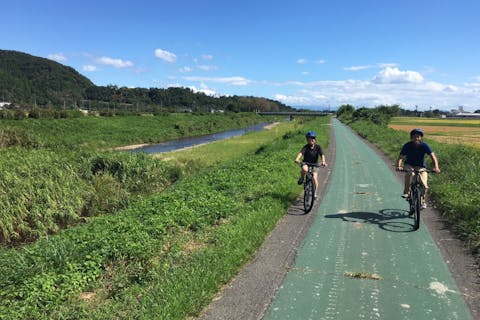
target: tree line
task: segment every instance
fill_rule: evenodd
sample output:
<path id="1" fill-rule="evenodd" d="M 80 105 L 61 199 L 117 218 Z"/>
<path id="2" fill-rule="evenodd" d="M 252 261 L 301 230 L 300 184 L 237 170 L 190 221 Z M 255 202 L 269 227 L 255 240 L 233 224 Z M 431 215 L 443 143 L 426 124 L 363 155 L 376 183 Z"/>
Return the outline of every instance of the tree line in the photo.
<path id="1" fill-rule="evenodd" d="M 294 109 L 280 102 L 266 98 L 249 96 L 220 96 L 214 97 L 182 87 L 160 88 L 138 88 L 119 87 L 115 85 L 98 86 L 72 68 L 48 59 L 33 56 L 25 53 L 8 50 L 0 50 L 0 101 L 9 101 L 14 109 L 29 110 L 34 108 L 47 109 L 85 109 L 107 114 L 118 114 L 124 112 L 147 112 L 151 113 L 179 111 L 188 112 L 209 112 L 216 110 L 239 112 L 258 111 L 288 111 Z M 61 113 L 56 113 L 57 116 L 65 116 Z M 49 113 L 55 115 L 55 111 Z M 17 116 L 22 117 L 19 112 Z"/>

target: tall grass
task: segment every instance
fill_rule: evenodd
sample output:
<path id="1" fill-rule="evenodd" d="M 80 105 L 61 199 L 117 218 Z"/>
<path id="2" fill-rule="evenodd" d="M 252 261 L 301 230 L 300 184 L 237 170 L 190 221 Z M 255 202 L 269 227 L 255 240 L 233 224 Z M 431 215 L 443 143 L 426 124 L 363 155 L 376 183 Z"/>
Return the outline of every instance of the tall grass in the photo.
<path id="1" fill-rule="evenodd" d="M 176 179 L 175 170 L 165 165 L 162 161 L 152 159 L 145 154 L 81 152 L 76 152 L 65 150 L 27 149 L 17 147 L 0 150 L 0 243 L 15 243 L 35 240 L 39 237 L 56 232 L 61 228 L 80 222 L 86 217 L 106 213 L 111 213 L 125 207 L 134 197 L 149 194 L 162 189 Z"/>
<path id="2" fill-rule="evenodd" d="M 300 187 L 295 182 L 299 171 L 293 160 L 304 142 L 304 131 L 313 127 L 298 128 L 263 144 L 243 156 L 220 163 L 191 177 L 180 180 L 164 191 L 138 201 L 114 215 L 102 215 L 50 237 L 44 237 L 35 243 L 21 248 L 0 249 L 0 313 L 4 319 L 183 319 L 197 314 L 210 300 L 222 284 L 228 281 L 251 256 L 300 192 Z M 328 126 L 318 126 L 317 130 L 322 146 L 327 146 Z M 317 123 L 325 123 L 328 119 L 319 119 Z"/>
<path id="3" fill-rule="evenodd" d="M 219 114 L 198 115 L 190 114 L 167 114 L 152 116 L 135 116 L 103 117 L 87 116 L 78 118 L 56 119 L 27 119 L 19 121 L 15 120 L 0 120 L 0 130 L 15 129 L 29 134 L 37 138 L 40 145 L 47 147 L 63 147 L 76 148 L 80 147 L 99 149 L 132 144 L 149 143 L 155 143 L 182 138 L 187 136 L 207 134 L 224 131 L 230 129 L 240 128 L 266 121 L 264 117 L 251 113 L 230 113 L 225 115 Z"/>
<path id="4" fill-rule="evenodd" d="M 134 154 L 103 152 L 99 150 L 112 146 L 133 143 L 162 141 L 187 135 L 196 135 L 246 126 L 264 121 L 266 118 L 251 114 L 199 115 L 176 114 L 153 116 L 97 117 L 85 117 L 62 119 L 50 119 L 0 120 L 0 244 L 7 244 L 33 241 L 42 235 L 53 234 L 62 228 L 81 222 L 85 217 L 108 213 L 113 213 L 123 208 L 138 197 L 157 192 L 198 167 L 197 163 L 185 161 L 183 167 L 175 164 L 166 164 L 161 161 L 142 154 Z"/>

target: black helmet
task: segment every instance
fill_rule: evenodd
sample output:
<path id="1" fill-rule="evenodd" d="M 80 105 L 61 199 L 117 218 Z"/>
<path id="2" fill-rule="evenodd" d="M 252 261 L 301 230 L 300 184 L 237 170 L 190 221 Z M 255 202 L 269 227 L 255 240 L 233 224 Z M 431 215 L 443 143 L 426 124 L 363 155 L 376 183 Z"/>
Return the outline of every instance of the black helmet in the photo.
<path id="1" fill-rule="evenodd" d="M 410 136 L 411 138 L 414 134 L 418 134 L 423 137 L 424 133 L 423 130 L 419 129 L 420 128 L 416 128 L 412 130 L 411 129 Z"/>
<path id="2" fill-rule="evenodd" d="M 316 133 L 313 131 L 308 131 L 306 134 L 306 138 L 310 137 L 312 138 L 316 138 Z"/>

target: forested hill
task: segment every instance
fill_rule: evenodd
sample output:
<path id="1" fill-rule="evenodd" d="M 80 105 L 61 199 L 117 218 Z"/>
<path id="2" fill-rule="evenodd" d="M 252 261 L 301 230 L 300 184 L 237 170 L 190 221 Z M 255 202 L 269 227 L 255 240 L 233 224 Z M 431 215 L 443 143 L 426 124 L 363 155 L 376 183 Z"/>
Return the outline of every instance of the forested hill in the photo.
<path id="1" fill-rule="evenodd" d="M 179 111 L 206 112 L 212 110 L 239 111 L 289 111 L 294 109 L 277 101 L 261 97 L 241 96 L 228 96 L 216 97 L 208 96 L 202 93 L 195 93 L 191 89 L 174 87 L 166 89 L 158 88 L 136 88 L 118 87 L 114 85 L 106 86 L 96 86 L 87 78 L 78 73 L 75 69 L 50 60 L 15 51 L 0 50 L 0 98 L 24 108 L 41 107 L 65 107 L 69 108 L 76 107 L 94 110 L 114 112 L 128 111 L 141 112 L 158 112 Z"/>
<path id="2" fill-rule="evenodd" d="M 5 50 L 0 50 L 0 98 L 20 104 L 57 105 L 61 105 L 70 101 L 82 99 L 85 90 L 94 85 L 91 81 L 73 69 L 51 60 L 34 56 L 21 52 Z"/>

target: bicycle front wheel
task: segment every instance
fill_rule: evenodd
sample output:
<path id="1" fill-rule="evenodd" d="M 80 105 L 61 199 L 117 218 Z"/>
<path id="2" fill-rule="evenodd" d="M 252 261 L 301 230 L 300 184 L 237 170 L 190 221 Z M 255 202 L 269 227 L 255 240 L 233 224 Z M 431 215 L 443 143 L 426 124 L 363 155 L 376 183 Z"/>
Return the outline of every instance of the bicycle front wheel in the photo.
<path id="1" fill-rule="evenodd" d="M 413 210 L 414 220 L 414 230 L 420 229 L 419 228 L 420 224 L 421 196 L 421 191 L 419 187 L 418 186 L 413 188 L 412 200 L 412 204 L 411 206 Z"/>
<path id="2" fill-rule="evenodd" d="M 304 190 L 304 207 L 305 213 L 306 213 L 310 212 L 313 206 L 314 200 L 315 189 L 314 188 L 314 183 L 312 179 L 307 179 L 305 183 Z"/>

